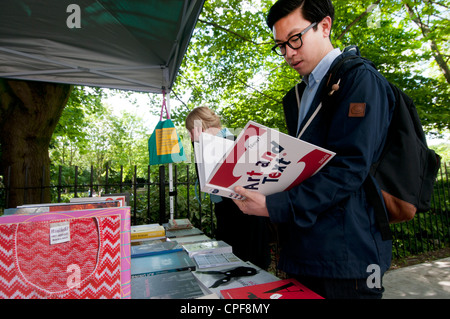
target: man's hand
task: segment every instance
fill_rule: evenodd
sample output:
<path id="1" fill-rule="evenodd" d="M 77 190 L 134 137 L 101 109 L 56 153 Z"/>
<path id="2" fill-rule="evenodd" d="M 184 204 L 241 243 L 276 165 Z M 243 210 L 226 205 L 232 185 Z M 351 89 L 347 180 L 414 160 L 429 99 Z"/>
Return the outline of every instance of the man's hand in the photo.
<path id="1" fill-rule="evenodd" d="M 237 193 L 245 197 L 245 200 L 233 200 L 243 213 L 250 215 L 269 217 L 269 215 L 266 204 L 266 196 L 257 192 L 250 191 L 242 187 L 236 187 L 235 190 Z"/>

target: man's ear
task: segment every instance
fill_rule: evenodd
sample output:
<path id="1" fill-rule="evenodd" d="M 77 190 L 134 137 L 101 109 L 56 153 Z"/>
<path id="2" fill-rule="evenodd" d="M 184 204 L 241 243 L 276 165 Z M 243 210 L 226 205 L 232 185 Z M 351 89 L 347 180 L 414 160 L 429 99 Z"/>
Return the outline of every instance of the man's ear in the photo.
<path id="1" fill-rule="evenodd" d="M 319 23 L 319 29 L 320 27 L 324 37 L 330 37 L 332 24 L 332 20 L 331 17 L 327 16 Z"/>

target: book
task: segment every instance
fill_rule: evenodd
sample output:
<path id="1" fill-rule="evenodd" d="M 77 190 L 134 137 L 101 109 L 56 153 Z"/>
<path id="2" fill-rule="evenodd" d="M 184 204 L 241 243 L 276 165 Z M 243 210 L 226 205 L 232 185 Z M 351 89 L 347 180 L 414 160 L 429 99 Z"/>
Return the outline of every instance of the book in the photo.
<path id="1" fill-rule="evenodd" d="M 224 299 L 325 299 L 294 279 L 285 279 L 273 282 L 238 288 L 226 289 L 220 291 Z"/>
<path id="2" fill-rule="evenodd" d="M 131 226 L 131 231 L 130 235 L 131 241 L 141 241 L 147 239 L 160 239 L 165 237 L 165 228 L 162 226 L 158 224 L 146 224 L 148 225 L 143 225 Z"/>
<path id="3" fill-rule="evenodd" d="M 272 282 L 280 280 L 279 278 L 272 274 L 264 270 L 250 262 L 239 261 L 240 263 L 225 266 L 217 267 L 211 269 L 218 272 L 223 272 L 240 267 L 249 267 L 253 268 L 258 272 L 252 276 L 248 276 L 232 278 L 229 282 L 223 284 L 218 287 L 214 288 L 211 287 L 215 282 L 221 278 L 223 278 L 223 274 L 219 274 L 209 273 L 210 269 L 204 270 L 198 268 L 196 271 L 192 272 L 193 274 L 200 283 L 202 285 L 203 289 L 207 290 L 211 293 L 217 294 L 220 298 L 224 298 L 223 297 L 220 290 L 235 288 L 254 286 L 254 285 Z"/>
<path id="4" fill-rule="evenodd" d="M 187 270 L 192 271 L 196 269 L 196 265 L 186 252 L 182 251 L 168 254 L 161 254 L 137 258 L 133 258 L 131 264 L 131 278 L 140 277 L 151 276 L 164 273 L 171 272 L 182 271 Z"/>
<path id="5" fill-rule="evenodd" d="M 152 276 L 131 278 L 131 299 L 188 299 L 201 298 L 206 296 L 199 283 L 190 271 L 182 271 L 178 272 L 173 272 Z"/>
<path id="6" fill-rule="evenodd" d="M 184 244 L 182 246 L 191 258 L 195 255 L 200 254 L 211 254 L 228 253 L 232 253 L 232 246 L 231 246 L 223 241 L 218 241 L 213 240 L 209 241 L 206 241 L 194 243 L 190 243 Z"/>
<path id="7" fill-rule="evenodd" d="M 220 297 L 215 293 L 210 293 L 206 294 L 203 296 L 195 298 L 197 299 L 220 299 Z"/>
<path id="8" fill-rule="evenodd" d="M 95 196 L 93 197 L 75 197 L 70 199 L 71 204 L 72 203 L 87 202 L 97 201 L 95 202 L 102 201 L 107 201 L 116 200 L 120 201 L 120 206 L 128 206 L 129 198 L 128 200 L 129 195 L 123 194 L 121 195 L 103 195 L 100 197 Z"/>
<path id="9" fill-rule="evenodd" d="M 232 253 L 211 253 L 209 254 L 197 254 L 192 257 L 200 269 L 208 268 L 217 267 L 228 265 L 228 266 L 242 262 L 237 256 Z"/>
<path id="10" fill-rule="evenodd" d="M 175 238 L 191 236 L 199 235 L 203 235 L 205 233 L 199 229 L 195 227 L 191 227 L 193 228 L 185 229 L 180 229 L 170 230 L 166 229 L 166 237 L 169 238 Z"/>
<path id="11" fill-rule="evenodd" d="M 206 235 L 202 234 L 203 235 L 198 235 L 182 237 L 172 238 L 167 238 L 168 241 L 176 240 L 179 244 L 184 245 L 182 244 L 195 243 L 200 242 L 209 241 L 212 239 Z"/>
<path id="12" fill-rule="evenodd" d="M 154 255 L 160 254 L 164 254 L 177 252 L 183 250 L 183 247 L 175 241 L 168 241 L 162 242 L 156 240 L 154 244 L 153 241 L 149 241 L 149 242 L 131 246 L 131 258 L 135 258 Z"/>
<path id="13" fill-rule="evenodd" d="M 119 200 L 122 202 L 122 206 L 128 206 L 130 202 L 130 193 L 124 192 L 126 193 L 115 193 L 103 194 L 102 193 L 101 198 L 105 198 L 106 201 L 111 200 Z"/>
<path id="14" fill-rule="evenodd" d="M 199 184 L 202 192 L 238 199 L 243 198 L 233 190 L 237 185 L 267 195 L 291 189 L 319 171 L 335 156 L 334 152 L 314 145 L 252 121 L 249 121 L 234 142 L 223 138 L 204 133 L 200 135 L 199 142 L 194 142 L 194 152 L 199 174 Z"/>
<path id="15" fill-rule="evenodd" d="M 106 202 L 102 201 L 97 202 L 95 201 L 85 203 L 50 203 L 34 204 L 22 205 L 15 208 L 5 209 L 4 215 L 30 214 L 35 214 L 52 212 L 67 211 L 73 211 L 91 209 L 108 208 L 121 206 L 119 201 L 110 201 Z"/>
<path id="16" fill-rule="evenodd" d="M 144 239 L 131 242 L 130 240 L 130 242 L 131 246 L 135 246 L 142 245 L 151 244 L 162 243 L 168 241 L 167 238 L 159 238 L 155 239 Z"/>
<path id="17" fill-rule="evenodd" d="M 167 229 L 170 230 L 185 229 L 189 229 L 193 227 L 193 226 L 189 220 L 190 219 L 170 219 L 168 222 Z"/>

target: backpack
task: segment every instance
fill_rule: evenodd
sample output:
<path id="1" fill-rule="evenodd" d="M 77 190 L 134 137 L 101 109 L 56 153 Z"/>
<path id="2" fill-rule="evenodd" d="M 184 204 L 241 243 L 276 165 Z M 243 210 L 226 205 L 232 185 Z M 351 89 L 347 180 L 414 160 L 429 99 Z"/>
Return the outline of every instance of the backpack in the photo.
<path id="1" fill-rule="evenodd" d="M 388 224 L 403 222 L 411 220 L 417 212 L 425 212 L 431 210 L 431 199 L 435 182 L 440 165 L 440 157 L 432 150 L 428 148 L 425 135 L 416 108 L 412 99 L 393 84 L 389 83 L 394 93 L 396 101 L 384 148 L 379 160 L 371 166 L 370 175 L 374 177 L 381 190 L 383 201 L 379 195 L 373 179 L 369 175 L 364 184 L 368 202 L 375 208 L 375 218 L 385 241 L 393 238 Z M 339 84 L 345 80 L 345 74 L 352 69 L 364 63 L 369 63 L 373 66 L 372 62 L 360 56 L 357 47 L 351 46 L 343 51 L 355 50 L 357 54 L 346 56 L 335 65 L 330 72 L 327 84 L 325 89 L 328 96 L 323 100 L 331 102 L 335 92 L 339 90 Z"/>

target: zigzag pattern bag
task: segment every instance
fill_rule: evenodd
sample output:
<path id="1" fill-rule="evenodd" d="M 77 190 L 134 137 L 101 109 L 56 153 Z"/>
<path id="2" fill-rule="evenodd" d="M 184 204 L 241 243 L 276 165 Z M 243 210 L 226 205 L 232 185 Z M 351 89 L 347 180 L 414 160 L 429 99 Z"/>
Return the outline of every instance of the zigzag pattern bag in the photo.
<path id="1" fill-rule="evenodd" d="M 48 213 L 32 215 L 4 216 L 0 218 L 0 298 L 15 299 L 96 299 L 129 298 L 129 263 L 129 207 L 125 208 L 101 209 L 71 212 Z"/>

